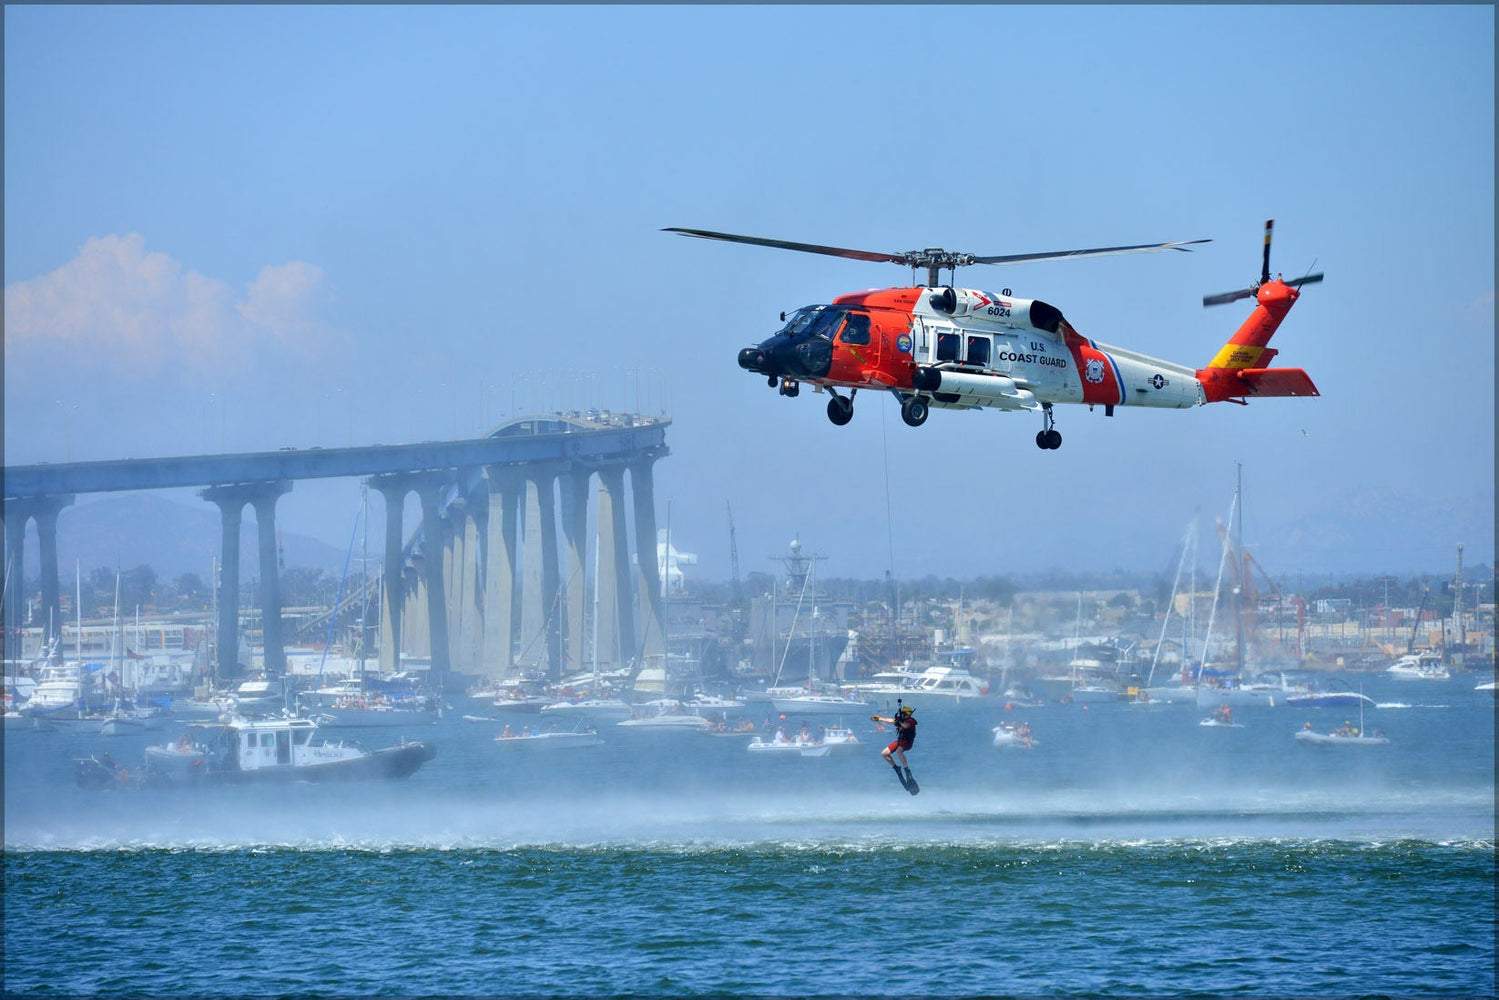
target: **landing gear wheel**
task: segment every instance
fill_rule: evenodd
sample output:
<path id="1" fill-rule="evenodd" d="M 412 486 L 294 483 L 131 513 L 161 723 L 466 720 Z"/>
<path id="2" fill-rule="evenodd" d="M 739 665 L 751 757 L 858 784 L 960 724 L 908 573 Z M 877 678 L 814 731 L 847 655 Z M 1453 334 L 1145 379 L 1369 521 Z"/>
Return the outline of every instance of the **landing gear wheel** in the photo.
<path id="1" fill-rule="evenodd" d="M 1062 438 L 1061 433 L 1054 429 L 1054 419 L 1051 404 L 1043 404 L 1044 429 L 1036 435 L 1036 445 L 1043 450 L 1055 450 L 1061 446 Z"/>
<path id="2" fill-rule="evenodd" d="M 914 427 L 920 426 L 926 421 L 929 410 L 927 402 L 921 396 L 911 396 L 903 401 L 901 407 L 902 418 L 907 425 Z"/>
<path id="3" fill-rule="evenodd" d="M 837 426 L 844 426 L 851 421 L 853 414 L 853 398 L 839 396 L 835 394 L 829 400 L 827 407 L 827 414 L 830 421 Z"/>

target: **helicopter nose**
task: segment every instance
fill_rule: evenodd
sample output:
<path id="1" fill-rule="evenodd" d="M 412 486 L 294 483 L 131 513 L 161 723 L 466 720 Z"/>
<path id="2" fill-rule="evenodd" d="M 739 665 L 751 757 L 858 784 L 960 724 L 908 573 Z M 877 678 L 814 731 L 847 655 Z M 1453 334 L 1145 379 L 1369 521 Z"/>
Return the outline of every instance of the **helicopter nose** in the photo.
<path id="1" fill-rule="evenodd" d="M 741 350 L 738 356 L 738 363 L 740 367 L 748 371 L 770 375 L 777 374 L 768 370 L 769 357 L 766 351 L 760 347 L 749 347 Z"/>

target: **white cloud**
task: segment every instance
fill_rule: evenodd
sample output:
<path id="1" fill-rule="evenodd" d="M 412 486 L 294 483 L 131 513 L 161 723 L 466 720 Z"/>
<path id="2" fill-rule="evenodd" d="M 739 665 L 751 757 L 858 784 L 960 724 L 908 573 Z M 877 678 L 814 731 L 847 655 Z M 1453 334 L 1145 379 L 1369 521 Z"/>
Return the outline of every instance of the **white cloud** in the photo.
<path id="1" fill-rule="evenodd" d="M 318 319 L 323 271 L 302 261 L 266 267 L 238 296 L 228 283 L 189 269 L 162 252 L 148 252 L 141 234 L 90 237 L 73 259 L 50 273 L 5 288 L 5 351 L 7 363 L 95 362 L 113 369 L 146 373 L 166 367 L 202 371 L 244 368 L 288 347 L 302 354 L 337 336 Z"/>

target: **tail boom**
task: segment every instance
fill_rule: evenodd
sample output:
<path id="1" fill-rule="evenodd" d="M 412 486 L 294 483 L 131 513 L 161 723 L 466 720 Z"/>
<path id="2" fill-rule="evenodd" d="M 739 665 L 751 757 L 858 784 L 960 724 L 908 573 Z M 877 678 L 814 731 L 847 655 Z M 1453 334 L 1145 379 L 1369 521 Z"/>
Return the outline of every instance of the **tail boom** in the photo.
<path id="1" fill-rule="evenodd" d="M 1208 365 L 1195 373 L 1202 387 L 1204 402 L 1241 401 L 1250 396 L 1318 396 L 1319 392 L 1305 371 L 1298 368 L 1270 368 L 1266 366 L 1278 352 L 1267 345 L 1301 292 L 1277 279 L 1262 284 L 1256 292 L 1257 307 Z"/>

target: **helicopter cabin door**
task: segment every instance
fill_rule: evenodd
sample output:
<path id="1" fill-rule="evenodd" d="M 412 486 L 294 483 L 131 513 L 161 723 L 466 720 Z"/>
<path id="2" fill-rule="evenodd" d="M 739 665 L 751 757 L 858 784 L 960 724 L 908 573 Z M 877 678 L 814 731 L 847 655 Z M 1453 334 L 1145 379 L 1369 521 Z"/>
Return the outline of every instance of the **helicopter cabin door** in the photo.
<path id="1" fill-rule="evenodd" d="M 863 382 L 878 366 L 882 350 L 884 331 L 876 329 L 868 313 L 849 310 L 836 334 L 833 369 L 830 373 L 833 378 L 841 381 L 855 383 Z"/>
<path id="2" fill-rule="evenodd" d="M 964 332 L 959 328 L 950 324 L 929 323 L 927 327 L 933 352 L 928 356 L 931 364 L 961 364 L 964 359 Z"/>

